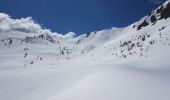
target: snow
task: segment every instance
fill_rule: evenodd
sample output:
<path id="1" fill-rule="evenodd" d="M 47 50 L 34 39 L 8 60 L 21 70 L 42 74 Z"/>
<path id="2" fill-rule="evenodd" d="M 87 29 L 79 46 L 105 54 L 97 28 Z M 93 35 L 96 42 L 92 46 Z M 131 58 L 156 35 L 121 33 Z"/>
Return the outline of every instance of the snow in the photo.
<path id="1" fill-rule="evenodd" d="M 170 74 L 170 70 L 168 60 L 163 55 L 166 55 L 167 51 L 162 55 L 157 57 L 152 57 L 155 59 L 144 59 L 140 58 L 136 60 L 128 61 L 119 61 L 125 63 L 118 63 L 114 62 L 99 64 L 85 64 L 77 63 L 76 65 L 72 64 L 68 64 L 63 66 L 50 66 L 46 67 L 40 66 L 36 68 L 32 66 L 25 68 L 5 70 L 0 72 L 0 89 L 1 87 L 0 94 L 1 94 L 0 99 L 5 100 L 48 100 L 91 100 L 103 100 L 107 99 L 111 100 L 115 99 L 120 100 L 126 99 L 129 100 L 133 99 L 144 100 L 169 100 L 170 96 L 169 97 L 170 87 L 169 88 L 170 80 L 169 81 Z M 160 49 L 152 53 L 155 54 L 155 52 L 159 52 Z"/>
<path id="2" fill-rule="evenodd" d="M 66 35 L 62 35 L 51 31 L 48 29 L 42 29 L 41 26 L 34 22 L 31 17 L 18 19 L 12 19 L 6 14 L 0 13 L 0 100 L 169 100 L 170 98 L 170 64 L 169 60 L 170 54 L 170 18 L 157 20 L 154 24 L 149 21 L 150 17 L 146 16 L 137 22 L 124 28 L 114 28 L 93 32 L 76 37 L 74 32 L 70 32 Z M 149 24 L 139 30 L 135 27 L 141 24 L 145 19 L 147 18 Z M 167 0 L 163 6 L 166 6 L 170 0 Z M 151 14 L 156 14 L 154 10 Z"/>

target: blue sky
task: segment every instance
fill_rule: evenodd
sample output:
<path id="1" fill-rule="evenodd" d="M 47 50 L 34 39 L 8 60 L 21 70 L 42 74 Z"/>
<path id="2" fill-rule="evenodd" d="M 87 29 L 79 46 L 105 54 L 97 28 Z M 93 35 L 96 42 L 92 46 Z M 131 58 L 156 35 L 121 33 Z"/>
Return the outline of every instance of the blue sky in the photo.
<path id="1" fill-rule="evenodd" d="M 42 25 L 43 27 L 51 29 L 53 31 L 64 34 L 70 31 L 72 31 L 79 35 L 83 33 L 105 29 L 113 27 L 123 27 L 128 25 L 134 22 L 139 20 L 139 19 L 147 14 L 154 9 L 161 3 L 165 1 L 166 0 L 0 0 L 0 12 L 2 12 L 8 14 L 14 18 L 19 18 L 31 16 L 38 23 Z"/>

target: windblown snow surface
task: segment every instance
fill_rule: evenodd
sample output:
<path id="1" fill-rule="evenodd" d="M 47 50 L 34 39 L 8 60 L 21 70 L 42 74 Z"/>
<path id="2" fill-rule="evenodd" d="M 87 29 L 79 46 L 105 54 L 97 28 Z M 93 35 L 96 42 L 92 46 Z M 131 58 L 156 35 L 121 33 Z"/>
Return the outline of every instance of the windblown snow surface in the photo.
<path id="1" fill-rule="evenodd" d="M 43 29 L 29 17 L 20 19 L 12 19 L 6 14 L 0 12 L 0 100 L 170 100 L 170 39 L 170 0 L 168 0 L 149 15 L 143 18 L 139 21 L 125 28 L 113 28 L 105 30 L 88 33 L 77 37 L 72 31 L 66 35 L 62 35 L 58 33 L 54 33 L 47 29 Z"/>

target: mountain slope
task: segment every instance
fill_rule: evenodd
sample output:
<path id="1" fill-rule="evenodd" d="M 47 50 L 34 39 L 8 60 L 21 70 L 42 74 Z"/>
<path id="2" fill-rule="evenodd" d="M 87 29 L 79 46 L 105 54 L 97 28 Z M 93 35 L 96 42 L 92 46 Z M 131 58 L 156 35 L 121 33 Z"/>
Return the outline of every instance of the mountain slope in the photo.
<path id="1" fill-rule="evenodd" d="M 113 28 L 105 30 L 87 33 L 80 36 L 75 36 L 75 33 L 71 32 L 66 35 L 62 35 L 56 32 L 52 32 L 48 29 L 44 29 L 38 24 L 33 21 L 31 17 L 19 19 L 13 19 L 6 14 L 0 13 L 0 100 L 75 100 L 141 100 L 170 100 L 170 66 L 169 58 L 170 54 L 170 13 L 169 9 L 170 0 L 167 0 L 165 3 L 137 22 L 124 28 Z"/>

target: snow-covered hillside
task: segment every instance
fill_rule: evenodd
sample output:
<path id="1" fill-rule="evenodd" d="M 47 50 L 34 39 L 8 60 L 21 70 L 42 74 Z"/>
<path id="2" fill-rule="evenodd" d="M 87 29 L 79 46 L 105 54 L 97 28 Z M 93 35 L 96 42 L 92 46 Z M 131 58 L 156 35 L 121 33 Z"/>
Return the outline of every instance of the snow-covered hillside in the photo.
<path id="1" fill-rule="evenodd" d="M 77 37 L 73 31 L 65 35 L 60 34 L 56 32 L 52 32 L 48 29 L 43 28 L 30 17 L 18 19 L 13 19 L 8 15 L 0 12 L 0 100 L 169 100 L 170 98 L 170 64 L 169 60 L 170 54 L 170 0 L 167 0 L 165 3 L 137 22 L 124 28 L 112 28 L 110 29 L 87 33 Z"/>

